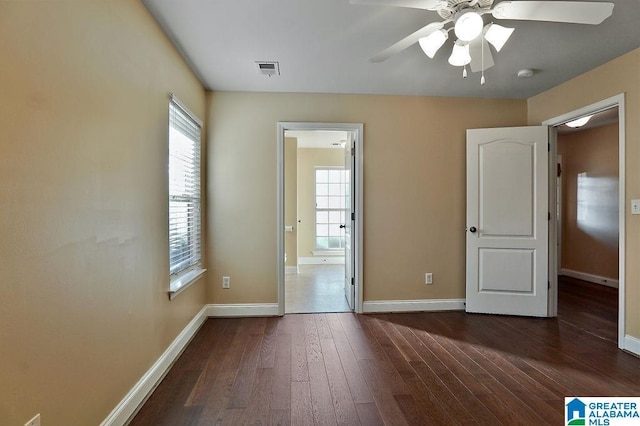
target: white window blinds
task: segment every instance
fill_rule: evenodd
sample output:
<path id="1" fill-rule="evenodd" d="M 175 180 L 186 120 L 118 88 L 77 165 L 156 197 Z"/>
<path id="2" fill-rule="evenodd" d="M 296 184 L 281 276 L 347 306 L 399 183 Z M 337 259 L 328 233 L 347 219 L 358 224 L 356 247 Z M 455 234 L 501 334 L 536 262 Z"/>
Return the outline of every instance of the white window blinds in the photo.
<path id="1" fill-rule="evenodd" d="M 172 277 L 200 265 L 201 261 L 201 187 L 200 159 L 201 147 L 201 124 L 172 96 L 169 107 L 169 243 L 170 273 Z"/>

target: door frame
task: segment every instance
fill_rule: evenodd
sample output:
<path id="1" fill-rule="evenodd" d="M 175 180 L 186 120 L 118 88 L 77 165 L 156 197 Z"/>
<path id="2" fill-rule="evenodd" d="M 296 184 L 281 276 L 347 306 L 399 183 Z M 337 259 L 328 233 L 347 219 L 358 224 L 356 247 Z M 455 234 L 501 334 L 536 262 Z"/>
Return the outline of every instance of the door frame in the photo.
<path id="1" fill-rule="evenodd" d="M 355 204 L 355 221 L 353 242 L 354 246 L 354 261 L 355 313 L 362 313 L 363 295 L 362 275 L 363 271 L 363 218 L 364 214 L 363 193 L 363 123 L 328 123 L 306 122 L 277 122 L 277 271 L 278 313 L 281 317 L 285 312 L 285 272 L 284 255 L 285 251 L 284 242 L 285 225 L 284 220 L 284 146 L 286 130 L 300 130 L 349 131 L 353 132 L 355 136 L 355 189 L 356 193 Z"/>
<path id="2" fill-rule="evenodd" d="M 549 126 L 550 138 L 550 162 L 551 166 L 549 183 L 550 201 L 550 208 L 555 210 L 557 201 L 556 197 L 557 177 L 555 170 L 557 159 L 557 132 L 556 127 L 581 116 L 596 113 L 614 107 L 618 107 L 619 151 L 618 193 L 619 199 L 619 285 L 618 290 L 619 294 L 618 307 L 618 349 L 629 349 L 625 343 L 626 328 L 625 315 L 625 284 L 626 280 L 625 271 L 625 246 L 626 200 L 625 185 L 626 181 L 625 166 L 625 97 L 623 93 L 544 121 L 541 124 Z M 556 242 L 557 238 L 557 228 L 554 221 L 550 221 L 549 234 L 549 279 L 551 288 L 549 292 L 549 316 L 557 317 L 558 285 L 557 280 L 558 272 Z"/>

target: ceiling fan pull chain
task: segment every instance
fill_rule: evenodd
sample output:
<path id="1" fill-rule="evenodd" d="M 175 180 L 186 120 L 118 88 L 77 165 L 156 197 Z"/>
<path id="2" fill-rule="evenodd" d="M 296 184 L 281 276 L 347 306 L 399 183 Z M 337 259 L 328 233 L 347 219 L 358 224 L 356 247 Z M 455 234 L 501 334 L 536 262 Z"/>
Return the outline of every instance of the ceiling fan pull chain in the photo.
<path id="1" fill-rule="evenodd" d="M 481 40 L 481 65 L 482 73 L 480 82 L 482 86 L 483 85 L 485 84 L 484 67 L 484 44 L 485 44 L 484 40 Z"/>

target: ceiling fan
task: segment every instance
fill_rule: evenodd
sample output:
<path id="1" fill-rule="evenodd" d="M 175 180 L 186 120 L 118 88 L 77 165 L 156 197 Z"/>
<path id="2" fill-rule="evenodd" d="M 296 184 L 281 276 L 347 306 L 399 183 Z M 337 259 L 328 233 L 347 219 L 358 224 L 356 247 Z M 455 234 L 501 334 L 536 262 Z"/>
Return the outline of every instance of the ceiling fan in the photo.
<path id="1" fill-rule="evenodd" d="M 418 42 L 428 58 L 433 58 L 449 37 L 449 32 L 453 31 L 456 37 L 451 54 L 448 61 L 451 65 L 463 67 L 463 77 L 467 77 L 467 65 L 475 72 L 482 71 L 481 84 L 485 84 L 484 71 L 494 65 L 489 43 L 499 52 L 512 34 L 515 28 L 507 28 L 491 22 L 485 25 L 483 15 L 490 15 L 497 19 L 542 21 L 598 25 L 612 14 L 614 4 L 609 2 L 561 1 L 502 1 L 494 5 L 494 0 L 350 0 L 351 4 L 391 6 L 422 9 L 437 12 L 443 20 L 438 22 L 433 22 L 416 31 L 370 58 L 370 62 L 381 62 Z"/>

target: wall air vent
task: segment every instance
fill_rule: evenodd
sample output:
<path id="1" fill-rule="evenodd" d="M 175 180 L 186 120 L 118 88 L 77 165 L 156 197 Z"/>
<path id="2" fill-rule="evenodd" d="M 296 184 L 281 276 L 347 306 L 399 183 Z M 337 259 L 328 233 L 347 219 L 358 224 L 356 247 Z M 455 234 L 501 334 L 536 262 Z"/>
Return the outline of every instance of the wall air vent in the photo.
<path id="1" fill-rule="evenodd" d="M 265 75 L 269 77 L 276 76 L 280 75 L 279 64 L 277 61 L 256 61 L 255 63 L 260 74 Z"/>

